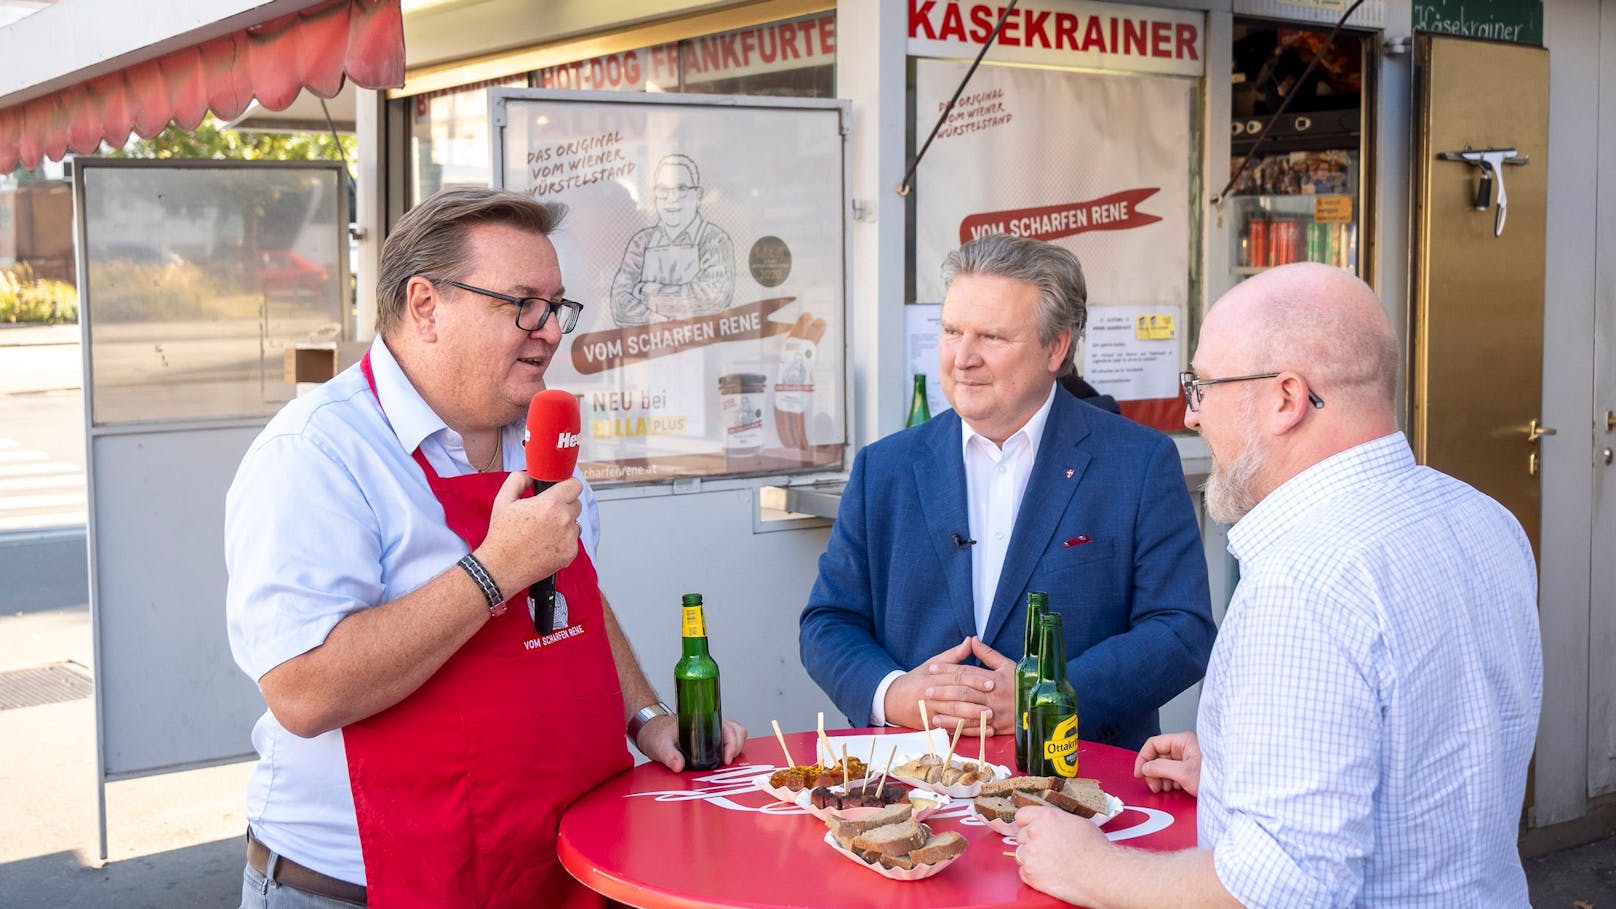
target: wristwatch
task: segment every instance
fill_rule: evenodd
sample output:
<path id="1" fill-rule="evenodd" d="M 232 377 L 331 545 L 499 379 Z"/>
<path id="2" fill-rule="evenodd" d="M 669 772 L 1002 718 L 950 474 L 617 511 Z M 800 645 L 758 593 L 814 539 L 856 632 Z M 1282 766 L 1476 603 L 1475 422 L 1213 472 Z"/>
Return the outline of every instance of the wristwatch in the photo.
<path id="1" fill-rule="evenodd" d="M 637 742 L 637 735 L 646 724 L 656 717 L 673 715 L 673 711 L 664 703 L 659 701 L 644 707 L 639 710 L 629 719 L 626 732 L 629 739 Z"/>

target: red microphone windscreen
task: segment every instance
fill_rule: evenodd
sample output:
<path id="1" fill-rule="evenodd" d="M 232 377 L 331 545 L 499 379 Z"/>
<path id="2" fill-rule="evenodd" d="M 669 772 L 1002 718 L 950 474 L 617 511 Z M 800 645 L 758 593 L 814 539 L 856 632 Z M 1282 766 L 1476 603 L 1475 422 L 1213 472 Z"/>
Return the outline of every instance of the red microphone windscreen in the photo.
<path id="1" fill-rule="evenodd" d="M 572 475 L 579 455 L 581 416 L 577 398 L 570 393 L 557 389 L 548 389 L 535 395 L 531 402 L 527 420 L 528 439 L 525 446 L 527 471 L 534 481 L 555 483 L 565 480 Z"/>

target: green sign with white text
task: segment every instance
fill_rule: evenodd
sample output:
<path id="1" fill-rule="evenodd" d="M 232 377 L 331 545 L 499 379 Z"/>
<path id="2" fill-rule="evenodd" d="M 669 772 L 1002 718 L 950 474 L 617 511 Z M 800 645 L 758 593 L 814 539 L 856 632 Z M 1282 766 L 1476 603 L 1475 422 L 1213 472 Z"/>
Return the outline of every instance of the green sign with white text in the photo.
<path id="1" fill-rule="evenodd" d="M 1543 0 L 1414 0 L 1413 18 L 1415 30 L 1541 46 L 1543 42 Z"/>

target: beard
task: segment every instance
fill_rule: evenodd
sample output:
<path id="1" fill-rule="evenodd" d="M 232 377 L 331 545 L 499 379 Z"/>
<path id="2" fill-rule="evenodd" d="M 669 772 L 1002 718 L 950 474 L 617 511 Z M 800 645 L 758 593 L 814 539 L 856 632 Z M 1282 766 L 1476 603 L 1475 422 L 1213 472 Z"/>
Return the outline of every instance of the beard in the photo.
<path id="1" fill-rule="evenodd" d="M 1221 523 L 1234 524 L 1249 513 L 1259 501 L 1254 486 L 1256 478 L 1263 470 L 1267 460 L 1254 422 L 1247 417 L 1255 415 L 1243 411 L 1241 416 L 1244 427 L 1241 439 L 1241 448 L 1232 460 L 1222 462 L 1214 453 L 1211 472 L 1205 485 L 1205 505 L 1208 516 Z"/>

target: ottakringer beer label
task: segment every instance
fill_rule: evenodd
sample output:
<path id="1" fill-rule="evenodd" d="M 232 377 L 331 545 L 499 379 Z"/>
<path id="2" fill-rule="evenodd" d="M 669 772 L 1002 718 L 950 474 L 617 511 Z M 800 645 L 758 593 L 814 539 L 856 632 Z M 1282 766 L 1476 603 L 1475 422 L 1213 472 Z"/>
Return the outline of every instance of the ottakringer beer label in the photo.
<path id="1" fill-rule="evenodd" d="M 1064 719 L 1056 726 L 1048 740 L 1043 745 L 1043 756 L 1049 760 L 1057 775 L 1068 778 L 1076 778 L 1078 762 L 1077 716 L 1073 715 Z"/>

